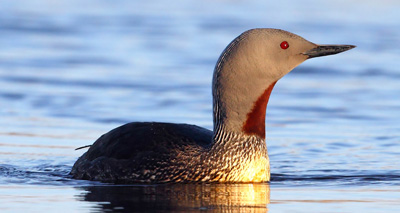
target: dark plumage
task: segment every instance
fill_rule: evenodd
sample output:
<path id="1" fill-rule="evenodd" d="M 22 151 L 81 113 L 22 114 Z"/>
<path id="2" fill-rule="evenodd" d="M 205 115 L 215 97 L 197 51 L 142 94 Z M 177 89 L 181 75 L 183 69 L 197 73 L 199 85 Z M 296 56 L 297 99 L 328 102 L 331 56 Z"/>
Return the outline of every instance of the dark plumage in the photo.
<path id="1" fill-rule="evenodd" d="M 213 135 L 211 131 L 194 125 L 182 124 L 163 123 L 133 122 L 124 125 L 114 129 L 100 137 L 90 148 L 87 152 L 78 159 L 74 165 L 71 172 L 74 178 L 80 179 L 97 180 L 105 182 L 125 183 L 140 182 L 168 182 L 171 178 L 166 175 L 158 175 L 158 177 L 150 177 L 156 173 L 162 174 L 164 162 L 173 162 L 180 159 L 203 152 L 211 145 Z M 189 162 L 178 162 L 174 167 L 178 168 Z"/>

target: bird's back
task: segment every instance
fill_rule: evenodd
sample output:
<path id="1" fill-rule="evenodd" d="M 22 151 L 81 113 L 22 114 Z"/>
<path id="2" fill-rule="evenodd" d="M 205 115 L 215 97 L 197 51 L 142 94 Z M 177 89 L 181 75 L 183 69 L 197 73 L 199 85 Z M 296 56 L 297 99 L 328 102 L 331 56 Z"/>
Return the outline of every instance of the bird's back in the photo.
<path id="1" fill-rule="evenodd" d="M 143 180 L 149 180 L 153 169 L 162 172 L 163 168 L 180 167 L 184 165 L 173 165 L 175 161 L 182 155 L 196 154 L 208 148 L 212 141 L 212 131 L 194 125 L 182 124 L 143 122 L 132 122 L 124 125 L 110 131 L 99 138 L 96 141 L 85 154 L 80 157 L 73 167 L 71 173 L 75 178 L 82 179 L 97 180 L 107 182 L 147 182 Z M 181 164 L 186 162 L 178 162 Z"/>

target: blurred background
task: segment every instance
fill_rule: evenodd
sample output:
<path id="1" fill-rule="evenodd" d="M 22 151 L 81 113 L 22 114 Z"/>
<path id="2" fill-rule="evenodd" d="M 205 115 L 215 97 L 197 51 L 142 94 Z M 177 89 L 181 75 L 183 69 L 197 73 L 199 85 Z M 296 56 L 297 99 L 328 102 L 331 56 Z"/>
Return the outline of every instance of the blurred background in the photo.
<path id="1" fill-rule="evenodd" d="M 353 194 L 347 199 L 372 201 L 364 205 L 332 203 L 342 206 L 342 210 L 379 208 L 385 210 L 400 202 L 388 188 L 399 186 L 400 152 L 400 0 L 310 0 L 296 1 L 290 0 L 274 1 L 212 0 L 192 1 L 188 0 L 154 1 L 60 0 L 56 1 L 36 0 L 1 0 L 0 5 L 0 188 L 6 189 L 0 195 L 8 204 L 0 208 L 14 210 L 38 200 L 40 210 L 49 199 L 30 189 L 45 185 L 39 188 L 62 204 L 82 207 L 75 196 L 86 190 L 73 188 L 83 183 L 69 180 L 66 176 L 74 162 L 85 150 L 73 151 L 74 148 L 92 143 L 102 134 L 122 124 L 133 121 L 158 121 L 194 124 L 212 129 L 211 81 L 213 69 L 219 55 L 228 43 L 245 30 L 253 28 L 279 28 L 295 33 L 315 43 L 326 44 L 354 44 L 357 48 L 342 54 L 307 61 L 279 81 L 272 93 L 267 112 L 267 143 L 270 155 L 273 180 L 271 184 L 272 200 L 292 205 L 286 198 L 299 192 L 291 190 L 293 186 L 316 185 L 323 178 L 331 181 L 322 183 L 336 189 L 355 183 L 354 191 L 371 184 L 387 189 L 384 202 L 378 202 L 372 189 L 359 197 Z M 342 195 L 338 192 L 320 190 L 320 195 Z M 34 201 L 16 195 L 27 193 Z M 291 206 L 279 205 L 278 209 L 290 210 Z M 59 186 L 65 190 L 60 195 Z"/>

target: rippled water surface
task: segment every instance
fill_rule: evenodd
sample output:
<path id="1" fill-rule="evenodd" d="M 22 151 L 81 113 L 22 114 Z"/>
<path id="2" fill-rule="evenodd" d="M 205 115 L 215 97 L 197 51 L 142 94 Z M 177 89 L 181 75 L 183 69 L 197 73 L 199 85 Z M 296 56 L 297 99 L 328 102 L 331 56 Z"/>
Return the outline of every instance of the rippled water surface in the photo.
<path id="1" fill-rule="evenodd" d="M 47 1 L 43 0 L 21 1 L 2 0 L 0 7 L 0 212 L 37 212 L 150 211 L 200 211 L 204 210 L 278 212 L 394 212 L 400 209 L 400 27 L 400 1 L 390 0 L 377 1 L 371 0 L 285 1 L 167 1 L 79 1 L 75 0 Z M 68 174 L 74 162 L 85 150 L 73 151 L 77 147 L 92 143 L 97 137 L 111 129 L 130 121 L 156 121 L 190 123 L 208 128 L 212 128 L 211 79 L 214 65 L 220 53 L 231 40 L 245 30 L 256 27 L 280 28 L 296 33 L 315 43 L 340 43 L 357 45 L 357 49 L 338 55 L 307 61 L 277 83 L 270 99 L 267 115 L 267 143 L 271 162 L 272 182 L 263 184 L 184 184 L 115 186 L 93 182 L 72 180 Z"/>

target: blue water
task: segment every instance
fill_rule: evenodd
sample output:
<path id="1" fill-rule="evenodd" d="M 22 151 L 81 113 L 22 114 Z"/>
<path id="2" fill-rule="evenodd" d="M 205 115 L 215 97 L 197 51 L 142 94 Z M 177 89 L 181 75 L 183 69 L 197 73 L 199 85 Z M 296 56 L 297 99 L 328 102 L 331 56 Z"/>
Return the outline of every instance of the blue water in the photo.
<path id="1" fill-rule="evenodd" d="M 43 0 L 21 1 L 1 0 L 0 8 L 0 212 L 54 212 L 139 211 L 190 211 L 215 210 L 219 211 L 324 212 L 393 212 L 400 209 L 400 124 L 400 2 L 395 0 L 275 1 L 167 1 L 85 1 L 71 0 L 47 1 Z M 256 27 L 268 27 L 286 29 L 316 43 L 357 45 L 357 48 L 343 54 L 306 61 L 277 83 L 271 96 L 267 113 L 267 144 L 271 162 L 272 182 L 263 184 L 185 184 L 116 186 L 70 179 L 68 173 L 74 162 L 85 150 L 73 151 L 77 147 L 90 144 L 102 134 L 129 121 L 158 121 L 194 124 L 208 128 L 212 128 L 211 84 L 212 72 L 218 56 L 229 42 L 243 31 Z"/>

